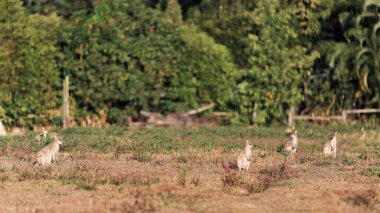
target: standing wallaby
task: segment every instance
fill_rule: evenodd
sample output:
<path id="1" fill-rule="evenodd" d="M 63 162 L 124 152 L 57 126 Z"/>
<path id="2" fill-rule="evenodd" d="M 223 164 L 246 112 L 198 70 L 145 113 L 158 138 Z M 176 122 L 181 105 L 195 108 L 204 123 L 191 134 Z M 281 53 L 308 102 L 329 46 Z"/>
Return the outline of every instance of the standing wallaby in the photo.
<path id="1" fill-rule="evenodd" d="M 2 122 L 3 119 L 0 119 L 0 136 L 6 136 L 7 134 L 6 130 Z"/>
<path id="2" fill-rule="evenodd" d="M 57 162 L 58 160 L 58 155 L 59 147 L 62 143 L 63 144 L 62 138 L 59 134 L 55 133 L 53 137 L 54 141 L 41 149 L 37 154 L 37 161 L 35 164 L 35 166 L 39 166 L 38 165 L 42 166 L 51 165 L 51 163 L 52 161 Z"/>
<path id="3" fill-rule="evenodd" d="M 36 139 L 36 140 L 40 142 L 44 141 L 48 138 L 47 137 L 48 132 L 46 127 L 42 127 L 42 132 L 34 138 Z"/>
<path id="4" fill-rule="evenodd" d="M 297 148 L 298 142 L 297 130 L 295 130 L 291 133 L 290 138 L 290 139 L 286 141 L 285 145 L 284 150 L 291 153 L 291 154 L 295 153 Z"/>
<path id="5" fill-rule="evenodd" d="M 337 132 L 335 131 L 330 137 L 328 141 L 325 142 L 323 149 L 324 156 L 329 156 L 333 155 L 334 159 L 336 156 L 337 144 L 337 140 L 336 135 L 337 137 Z"/>
<path id="6" fill-rule="evenodd" d="M 251 162 L 251 150 L 253 147 L 251 143 L 247 140 L 246 141 L 245 146 L 243 150 L 241 151 L 237 157 L 237 166 L 240 172 L 243 169 L 248 170 Z"/>

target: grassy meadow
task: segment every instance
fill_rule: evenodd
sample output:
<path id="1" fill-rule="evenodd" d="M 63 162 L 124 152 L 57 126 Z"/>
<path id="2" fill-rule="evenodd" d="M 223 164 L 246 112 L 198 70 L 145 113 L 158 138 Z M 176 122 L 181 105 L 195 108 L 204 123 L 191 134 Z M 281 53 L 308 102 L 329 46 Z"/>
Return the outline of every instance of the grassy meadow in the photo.
<path id="1" fill-rule="evenodd" d="M 327 126 L 309 125 L 297 126 L 299 141 L 297 153 L 293 156 L 277 152 L 277 147 L 287 139 L 286 127 L 249 127 L 231 126 L 184 128 L 150 128 L 132 129 L 111 126 L 103 129 L 91 128 L 73 128 L 65 130 L 55 130 L 63 135 L 65 143 L 61 148 L 60 161 L 49 167 L 33 167 L 34 155 L 45 143 L 49 143 L 51 139 L 41 143 L 34 139 L 37 133 L 28 131 L 25 135 L 0 137 L 0 212 L 295 212 L 372 212 L 380 211 L 380 137 L 379 128 L 365 128 L 365 138 L 359 124 L 351 125 L 332 124 Z M 243 146 L 246 139 L 253 142 L 253 161 L 249 171 L 237 173 L 234 161 L 235 157 Z M 338 131 L 338 151 L 336 159 L 321 157 L 323 144 L 333 130 Z"/>

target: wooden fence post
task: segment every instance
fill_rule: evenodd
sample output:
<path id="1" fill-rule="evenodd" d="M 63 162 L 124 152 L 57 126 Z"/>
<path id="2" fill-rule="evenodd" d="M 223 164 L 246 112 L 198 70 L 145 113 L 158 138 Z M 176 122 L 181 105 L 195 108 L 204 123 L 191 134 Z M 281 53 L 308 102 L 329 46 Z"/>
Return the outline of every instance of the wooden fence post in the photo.
<path id="1" fill-rule="evenodd" d="M 295 115 L 295 107 L 296 106 L 292 105 L 289 110 L 288 113 L 288 126 L 291 127 L 293 126 Z"/>
<path id="2" fill-rule="evenodd" d="M 65 129 L 69 127 L 69 77 L 67 76 L 65 76 L 65 78 L 63 82 L 63 128 Z"/>
<path id="3" fill-rule="evenodd" d="M 342 119 L 345 123 L 347 119 L 347 112 L 348 111 L 344 110 L 342 112 Z"/>
<path id="4" fill-rule="evenodd" d="M 255 101 L 253 110 L 252 115 L 252 124 L 255 125 L 256 125 L 257 111 L 257 104 Z"/>

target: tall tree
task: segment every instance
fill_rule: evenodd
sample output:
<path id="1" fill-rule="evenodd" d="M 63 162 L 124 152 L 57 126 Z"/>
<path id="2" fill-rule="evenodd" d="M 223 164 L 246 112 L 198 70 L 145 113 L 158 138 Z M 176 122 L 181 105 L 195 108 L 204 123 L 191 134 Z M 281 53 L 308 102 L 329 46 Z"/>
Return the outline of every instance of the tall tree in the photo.
<path id="1" fill-rule="evenodd" d="M 0 104 L 6 111 L 6 122 L 17 125 L 32 125 L 36 120 L 32 121 L 29 116 L 33 115 L 39 121 L 48 114 L 47 110 L 56 108 L 58 100 L 57 89 L 59 82 L 59 73 L 56 64 L 59 54 L 56 44 L 56 35 L 55 33 L 59 23 L 59 18 L 55 16 L 45 17 L 37 15 L 27 17 L 24 13 L 24 9 L 21 2 L 17 0 L 5 0 L 0 2 Z"/>
<path id="2" fill-rule="evenodd" d="M 190 8 L 187 22 L 196 24 L 202 30 L 206 32 L 214 38 L 219 43 L 224 45 L 229 48 L 236 64 L 238 68 L 247 68 L 250 55 L 250 41 L 248 37 L 249 34 L 257 32 L 256 26 L 251 17 L 251 12 L 256 6 L 256 0 L 246 0 L 242 1 L 238 0 L 203 0 L 199 5 L 193 8 Z"/>
<path id="3" fill-rule="evenodd" d="M 84 116 L 88 113 L 97 113 L 103 109 L 110 110 L 109 120 L 115 121 L 122 116 L 135 115 L 142 109 L 161 112 L 183 111 L 210 102 L 216 102 L 220 108 L 226 101 L 230 87 L 230 73 L 234 72 L 234 67 L 227 49 L 217 44 L 205 34 L 200 32 L 196 28 L 183 26 L 180 6 L 174 1 L 169 1 L 165 10 L 150 8 L 146 6 L 138 0 L 123 2 L 107 0 L 101 2 L 90 15 L 77 19 L 77 23 L 70 25 L 66 33 L 61 34 L 67 63 L 64 64 L 63 69 L 72 76 L 72 92 L 79 110 L 84 110 L 78 113 Z"/>
<path id="4" fill-rule="evenodd" d="M 336 43 L 328 56 L 329 64 L 331 68 L 335 68 L 337 73 L 348 73 L 348 75 L 355 76 L 359 86 L 360 86 L 355 93 L 357 100 L 356 102 L 364 101 L 364 106 L 367 107 L 371 106 L 378 107 L 380 104 L 380 39 L 379 31 L 380 25 L 380 14 L 379 16 L 380 3 L 377 1 L 366 0 L 363 5 L 363 8 L 361 13 L 357 15 L 343 11 L 339 16 L 340 23 L 343 29 L 345 29 L 344 35 L 346 40 L 345 42 Z"/>
<path id="5" fill-rule="evenodd" d="M 283 113 L 292 105 L 300 102 L 302 97 L 299 87 L 304 72 L 310 72 L 315 59 L 320 55 L 316 52 L 308 52 L 308 49 L 301 44 L 297 30 L 297 23 L 294 15 L 296 11 L 295 5 L 282 4 L 278 0 L 259 1 L 257 7 L 252 15 L 255 24 L 260 31 L 256 34 L 250 34 L 249 38 L 251 43 L 250 48 L 249 69 L 242 71 L 240 80 L 237 86 L 238 100 L 240 112 L 248 119 L 253 112 L 256 115 L 255 122 L 262 123 L 281 118 L 287 114 Z"/>

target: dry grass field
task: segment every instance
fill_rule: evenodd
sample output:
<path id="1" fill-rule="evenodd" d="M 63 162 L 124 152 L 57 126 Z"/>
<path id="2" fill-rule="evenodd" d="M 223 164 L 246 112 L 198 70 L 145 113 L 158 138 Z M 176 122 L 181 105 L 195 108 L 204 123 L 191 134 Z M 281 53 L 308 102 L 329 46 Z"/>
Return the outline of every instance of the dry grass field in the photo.
<path id="1" fill-rule="evenodd" d="M 286 138 L 285 129 L 280 127 L 262 128 L 236 127 L 214 127 L 190 129 L 165 128 L 127 129 L 119 128 L 93 129 L 75 128 L 62 131 L 57 129 L 64 137 L 65 141 L 59 162 L 50 167 L 42 168 L 33 167 L 34 154 L 44 145 L 33 140 L 35 133 L 29 132 L 24 136 L 0 137 L 0 212 L 189 212 L 380 212 L 380 136 L 379 129 L 366 129 L 366 139 L 359 140 L 361 134 L 359 126 L 305 126 L 298 128 L 299 136 L 299 145 L 296 155 L 290 156 L 276 152 L 277 148 Z M 253 162 L 249 171 L 237 173 L 234 163 L 235 157 L 243 146 L 246 139 L 250 140 L 256 145 L 253 149 Z M 336 159 L 322 157 L 322 142 L 326 141 L 329 133 L 334 130 L 338 131 L 338 155 Z"/>

